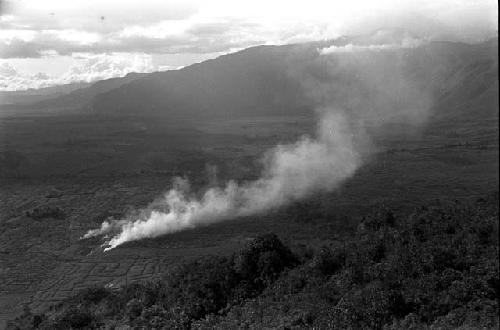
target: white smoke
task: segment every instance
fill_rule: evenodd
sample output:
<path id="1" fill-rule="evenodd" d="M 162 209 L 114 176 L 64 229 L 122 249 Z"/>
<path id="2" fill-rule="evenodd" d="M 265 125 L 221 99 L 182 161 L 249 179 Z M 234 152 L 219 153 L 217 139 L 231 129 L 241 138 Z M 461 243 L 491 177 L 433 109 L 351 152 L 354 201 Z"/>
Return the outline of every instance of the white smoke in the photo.
<path id="1" fill-rule="evenodd" d="M 99 229 L 89 231 L 84 238 L 100 235 L 107 235 L 118 232 L 107 243 L 107 249 L 112 249 L 126 242 L 163 235 L 229 218 L 258 213 L 294 200 L 302 198 L 313 192 L 320 191 L 328 191 L 336 188 L 346 179 L 352 176 L 361 163 L 361 156 L 356 145 L 356 137 L 352 135 L 351 126 L 342 111 L 335 109 L 325 109 L 322 113 L 315 139 L 305 136 L 292 145 L 279 145 L 268 153 L 264 161 L 264 169 L 260 179 L 240 184 L 230 180 L 224 187 L 209 188 L 199 200 L 190 194 L 188 182 L 179 178 L 171 190 L 164 195 L 163 199 L 144 211 L 136 219 L 105 221 Z"/>
<path id="2" fill-rule="evenodd" d="M 432 102 L 427 87 L 414 81 L 412 71 L 407 69 L 407 57 L 398 51 L 383 53 L 377 51 L 352 54 L 318 51 L 318 55 L 307 64 L 290 65 L 290 75 L 301 82 L 310 99 L 321 109 L 316 135 L 312 137 L 304 136 L 293 144 L 277 146 L 265 154 L 261 177 L 254 181 L 240 183 L 232 181 L 217 186 L 216 171 L 206 168 L 216 185 L 200 194 L 190 191 L 188 180 L 176 179 L 174 187 L 160 199 L 136 215 L 119 220 L 105 221 L 99 229 L 89 231 L 84 238 L 102 235 L 107 239 L 106 249 L 112 249 L 126 242 L 154 237 L 220 221 L 265 211 L 308 196 L 313 193 L 333 190 L 353 175 L 373 149 L 370 137 L 382 133 L 387 123 L 398 123 L 419 126 L 427 119 Z"/>
<path id="3" fill-rule="evenodd" d="M 346 45 L 340 46 L 336 46 L 334 45 L 320 49 L 319 50 L 320 54 L 325 55 L 325 54 L 340 53 L 358 52 L 365 51 L 379 51 L 399 49 L 410 48 L 414 48 L 419 46 L 425 43 L 425 41 L 421 39 L 415 38 L 406 38 L 396 43 L 375 44 L 363 45 L 359 45 L 350 43 Z"/>

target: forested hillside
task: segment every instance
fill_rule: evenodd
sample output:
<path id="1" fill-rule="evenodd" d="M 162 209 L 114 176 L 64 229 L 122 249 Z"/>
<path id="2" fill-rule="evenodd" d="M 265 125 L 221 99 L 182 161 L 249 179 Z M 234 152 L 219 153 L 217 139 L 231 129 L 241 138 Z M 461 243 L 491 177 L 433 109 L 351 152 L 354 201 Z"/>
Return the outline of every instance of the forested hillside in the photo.
<path id="1" fill-rule="evenodd" d="M 250 242 L 247 247 L 229 257 L 209 257 L 180 265 L 164 275 L 162 280 L 116 288 L 98 287 L 86 290 L 55 306 L 44 314 L 34 315 L 27 309 L 23 316 L 10 323 L 10 329 L 43 329 L 112 328 L 116 327 L 182 329 L 253 329 L 274 328 L 297 329 L 309 328 L 322 329 L 493 329 L 498 327 L 499 275 L 498 253 L 498 193 L 470 204 L 453 201 L 443 202 L 433 206 L 422 206 L 406 216 L 397 217 L 385 206 L 366 217 L 353 237 L 343 242 L 334 241 L 328 246 L 307 246 L 289 241 L 286 245 L 274 234 L 263 235 Z"/>

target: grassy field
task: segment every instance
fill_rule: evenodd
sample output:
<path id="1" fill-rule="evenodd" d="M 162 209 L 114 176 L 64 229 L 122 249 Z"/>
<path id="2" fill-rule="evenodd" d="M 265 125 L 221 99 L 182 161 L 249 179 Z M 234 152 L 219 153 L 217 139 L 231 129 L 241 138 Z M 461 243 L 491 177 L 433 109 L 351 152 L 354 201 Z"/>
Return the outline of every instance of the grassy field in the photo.
<path id="1" fill-rule="evenodd" d="M 311 134 L 314 130 L 314 118 L 296 117 L 254 118 L 234 120 L 198 120 L 78 115 L 33 114 L 14 115 L 3 112 L 0 119 L 0 151 L 3 155 L 0 172 L 0 320 L 9 319 L 22 311 L 24 305 L 36 311 L 73 294 L 83 288 L 100 284 L 111 286 L 152 279 L 174 263 L 203 255 L 222 255 L 231 253 L 259 234 L 272 231 L 285 240 L 306 241 L 310 244 L 320 244 L 325 241 L 342 240 L 353 232 L 362 216 L 382 203 L 402 213 L 419 205 L 432 203 L 438 199 L 473 199 L 498 189 L 498 121 L 436 122 L 403 137 L 399 134 L 374 137 L 374 153 L 360 170 L 337 191 L 317 195 L 267 214 L 238 219 L 149 240 L 126 244 L 108 253 L 101 253 L 99 239 L 79 240 L 87 230 L 95 228 L 109 216 L 118 217 L 131 210 L 146 206 L 168 189 L 174 176 L 187 176 L 196 188 L 208 185 L 214 178 L 213 168 L 217 167 L 217 178 L 220 183 L 228 179 L 247 180 L 258 177 L 260 168 L 259 159 L 265 151 L 279 143 L 289 143 L 303 134 Z M 44 212 L 45 207 L 56 210 L 55 214 Z"/>

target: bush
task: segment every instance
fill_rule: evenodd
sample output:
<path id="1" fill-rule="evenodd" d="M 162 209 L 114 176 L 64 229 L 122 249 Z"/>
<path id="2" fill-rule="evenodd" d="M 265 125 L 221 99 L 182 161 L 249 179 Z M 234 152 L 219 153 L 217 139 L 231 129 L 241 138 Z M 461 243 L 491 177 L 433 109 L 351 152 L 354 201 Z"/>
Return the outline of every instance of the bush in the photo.
<path id="1" fill-rule="evenodd" d="M 64 213 L 60 208 L 56 207 L 47 206 L 43 206 L 26 212 L 26 216 L 33 219 L 38 220 L 44 219 L 47 218 L 59 219 L 63 219 L 65 218 L 65 214 Z"/>
<path id="2" fill-rule="evenodd" d="M 285 247 L 275 234 L 268 234 L 257 238 L 248 245 L 245 249 L 238 253 L 232 258 L 233 268 L 240 279 L 248 284 L 251 289 L 260 290 L 268 283 L 275 280 L 280 273 L 286 268 L 295 266 L 298 262 L 297 258 L 293 254 L 288 247 Z"/>
<path id="3" fill-rule="evenodd" d="M 315 250 L 303 246 L 304 256 L 300 259 L 272 233 L 255 239 L 243 249 L 229 257 L 209 257 L 179 265 L 158 282 L 131 285 L 114 292 L 97 288 L 90 289 L 66 301 L 51 312 L 36 319 L 29 313 L 17 320 L 18 328 L 26 328 L 26 324 L 37 324 L 44 329 L 95 327 L 112 320 L 117 327 L 184 329 L 286 328 L 353 329 L 452 329 L 498 328 L 499 272 L 498 249 L 498 199 L 488 198 L 471 205 L 455 203 L 419 209 L 407 217 L 396 217 L 383 207 L 361 222 L 355 235 L 340 247 L 338 243 Z"/>
<path id="4" fill-rule="evenodd" d="M 96 328 L 98 324 L 89 310 L 74 307 L 67 310 L 55 320 L 55 322 L 51 325 L 53 329 L 73 329 Z"/>
<path id="5" fill-rule="evenodd" d="M 344 251 L 338 249 L 332 250 L 326 247 L 322 247 L 314 256 L 312 262 L 312 267 L 317 270 L 324 275 L 331 275 L 337 272 L 343 268 L 345 261 L 345 256 Z"/>

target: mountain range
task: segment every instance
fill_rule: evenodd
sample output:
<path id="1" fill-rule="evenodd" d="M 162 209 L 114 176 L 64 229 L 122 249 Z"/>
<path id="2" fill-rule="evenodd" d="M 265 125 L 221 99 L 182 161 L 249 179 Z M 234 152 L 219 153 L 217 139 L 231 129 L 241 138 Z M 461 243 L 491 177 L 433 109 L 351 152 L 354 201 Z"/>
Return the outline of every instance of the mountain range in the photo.
<path id="1" fill-rule="evenodd" d="M 377 38 L 344 38 L 328 41 L 276 46 L 257 46 L 192 65 L 178 70 L 149 73 L 133 73 L 121 78 L 114 78 L 96 82 L 54 97 L 45 96 L 36 102 L 18 102 L 10 107 L 39 109 L 76 108 L 80 111 L 100 114 L 196 117 L 239 117 L 296 114 L 307 114 L 327 101 L 348 109 L 357 105 L 348 91 L 357 90 L 357 98 L 364 97 L 376 107 L 398 107 L 398 100 L 374 100 L 370 97 L 377 88 L 373 82 L 367 83 L 368 76 L 378 76 L 377 84 L 399 84 L 393 76 L 396 71 L 416 89 L 425 91 L 433 100 L 433 114 L 443 118 L 451 116 L 498 118 L 498 38 L 475 44 L 451 42 L 429 42 L 403 47 L 396 46 L 409 35 L 404 34 L 388 43 L 386 39 L 380 39 L 384 34 L 378 31 Z M 329 83 L 329 96 L 317 95 L 317 81 Z M 360 47 L 359 51 L 352 51 L 352 47 Z"/>

